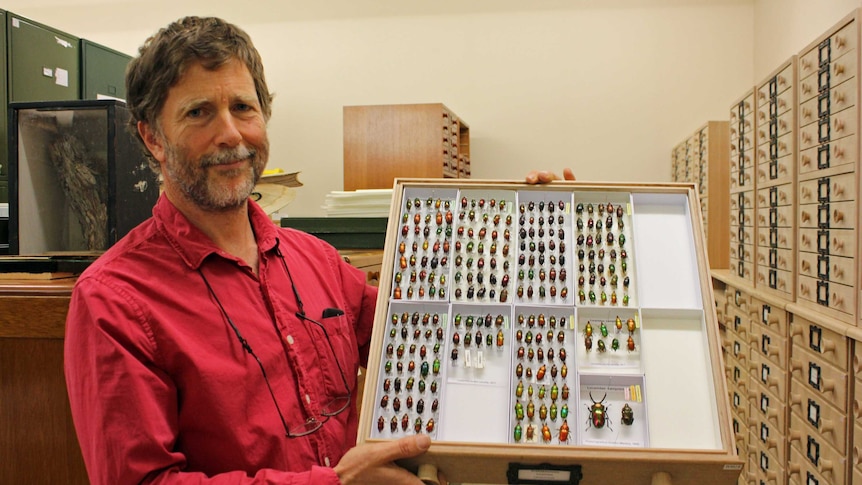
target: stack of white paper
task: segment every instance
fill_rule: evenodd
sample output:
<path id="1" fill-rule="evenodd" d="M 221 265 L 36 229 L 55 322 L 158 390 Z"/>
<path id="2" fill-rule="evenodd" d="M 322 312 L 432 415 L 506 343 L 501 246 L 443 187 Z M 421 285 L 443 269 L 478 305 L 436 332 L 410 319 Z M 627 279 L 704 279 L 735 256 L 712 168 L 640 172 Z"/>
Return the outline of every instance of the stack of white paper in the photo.
<path id="1" fill-rule="evenodd" d="M 392 194 L 392 189 L 365 189 L 353 191 L 333 191 L 326 196 L 323 208 L 328 216 L 337 217 L 389 217 Z"/>

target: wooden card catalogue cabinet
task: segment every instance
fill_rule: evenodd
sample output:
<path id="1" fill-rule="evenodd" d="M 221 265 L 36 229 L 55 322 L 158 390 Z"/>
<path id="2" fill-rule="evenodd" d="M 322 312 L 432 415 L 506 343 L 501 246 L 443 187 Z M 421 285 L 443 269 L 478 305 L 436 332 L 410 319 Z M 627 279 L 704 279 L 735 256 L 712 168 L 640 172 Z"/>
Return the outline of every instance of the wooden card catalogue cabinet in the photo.
<path id="1" fill-rule="evenodd" d="M 736 482 L 743 464 L 735 452 L 712 287 L 710 283 L 696 186 L 690 183 L 644 184 L 561 182 L 538 186 L 506 181 L 397 179 L 380 274 L 380 287 L 359 431 L 359 442 L 380 442 L 418 433 L 428 433 L 434 441 L 428 453 L 400 463 L 432 481 L 440 469 L 452 483 L 680 483 L 727 484 Z"/>

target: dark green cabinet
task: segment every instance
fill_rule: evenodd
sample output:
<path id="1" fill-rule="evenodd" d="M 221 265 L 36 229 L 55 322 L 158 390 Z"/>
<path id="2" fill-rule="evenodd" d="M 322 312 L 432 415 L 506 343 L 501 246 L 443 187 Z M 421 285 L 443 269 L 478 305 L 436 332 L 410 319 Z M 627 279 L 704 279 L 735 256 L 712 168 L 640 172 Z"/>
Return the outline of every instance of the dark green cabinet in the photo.
<path id="1" fill-rule="evenodd" d="M 81 39 L 81 99 L 102 99 L 106 97 L 112 98 L 125 99 L 125 69 L 132 57 L 86 39 Z"/>
<path id="2" fill-rule="evenodd" d="M 10 102 L 77 100 L 80 96 L 80 69 L 79 38 L 10 13 L 7 22 L 9 84 L 8 89 Z"/>

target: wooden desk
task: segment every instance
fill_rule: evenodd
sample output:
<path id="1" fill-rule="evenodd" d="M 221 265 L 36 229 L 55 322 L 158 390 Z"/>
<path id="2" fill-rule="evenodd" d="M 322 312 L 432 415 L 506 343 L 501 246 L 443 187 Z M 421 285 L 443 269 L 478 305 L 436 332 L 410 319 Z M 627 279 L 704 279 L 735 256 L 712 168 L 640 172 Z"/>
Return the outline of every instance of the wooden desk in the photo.
<path id="1" fill-rule="evenodd" d="M 41 483 L 85 484 L 89 483 L 72 422 L 63 372 L 63 346 L 66 315 L 74 279 L 48 281 L 0 281 L 0 457 L 0 483 L 14 484 Z"/>

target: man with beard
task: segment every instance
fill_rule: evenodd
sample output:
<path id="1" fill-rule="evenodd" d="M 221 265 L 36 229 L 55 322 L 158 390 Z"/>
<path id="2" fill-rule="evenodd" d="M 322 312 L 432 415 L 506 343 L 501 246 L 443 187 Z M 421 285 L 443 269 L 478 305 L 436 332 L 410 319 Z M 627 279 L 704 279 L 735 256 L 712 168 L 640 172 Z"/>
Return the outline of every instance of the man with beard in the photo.
<path id="1" fill-rule="evenodd" d="M 163 483 L 420 483 L 419 479 L 393 464 L 394 459 L 418 455 L 431 445 L 426 435 L 383 444 L 354 447 L 358 426 L 355 381 L 358 366 L 366 363 L 377 289 L 366 285 L 363 273 L 345 263 L 334 249 L 313 236 L 276 226 L 249 197 L 268 160 L 267 124 L 272 109 L 260 57 L 245 32 L 219 19 L 189 17 L 167 26 L 145 42 L 127 71 L 127 94 L 135 130 L 148 151 L 153 168 L 161 175 L 164 191 L 148 219 L 110 249 L 78 279 L 69 310 L 65 346 L 66 377 L 73 419 L 92 484 Z"/>
<path id="2" fill-rule="evenodd" d="M 431 440 L 425 434 L 386 443 L 354 447 L 358 425 L 355 384 L 358 367 L 367 363 L 377 290 L 365 283 L 364 273 L 345 263 L 334 248 L 314 237 L 291 229 L 277 227 L 249 197 L 266 164 L 269 150 L 266 128 L 272 110 L 259 54 L 244 31 L 218 18 L 187 17 L 167 26 L 146 41 L 127 69 L 127 103 L 132 114 L 132 128 L 146 148 L 152 168 L 161 176 L 164 191 L 153 210 L 153 216 L 129 233 L 88 268 L 77 281 L 68 313 L 65 346 L 65 370 L 73 420 L 92 484 L 160 483 L 421 484 L 421 480 L 395 465 L 393 460 L 419 455 L 428 449 Z M 531 172 L 526 181 L 541 184 L 557 177 L 547 172 Z"/>

